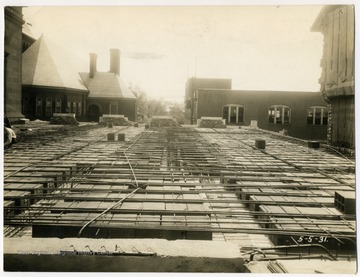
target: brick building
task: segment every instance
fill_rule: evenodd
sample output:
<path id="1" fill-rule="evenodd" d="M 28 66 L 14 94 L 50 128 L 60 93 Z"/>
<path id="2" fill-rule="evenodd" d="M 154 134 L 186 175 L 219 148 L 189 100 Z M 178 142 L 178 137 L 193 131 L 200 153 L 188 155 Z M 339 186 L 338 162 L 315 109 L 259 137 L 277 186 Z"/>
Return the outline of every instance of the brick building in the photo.
<path id="1" fill-rule="evenodd" d="M 119 77 L 120 71 L 120 51 L 117 49 L 111 49 L 111 53 L 110 72 L 97 72 L 96 67 L 96 54 L 90 54 L 90 68 L 89 72 L 79 72 L 80 68 L 78 67 L 81 62 L 78 58 L 59 46 L 53 43 L 42 35 L 38 40 L 27 49 L 23 54 L 23 63 L 22 67 L 23 73 L 22 81 L 23 89 L 23 96 L 22 103 L 24 115 L 30 119 L 38 119 L 49 120 L 53 115 L 53 113 L 71 113 L 75 115 L 78 120 L 87 121 L 85 120 L 98 121 L 100 116 L 107 114 L 123 115 L 132 121 L 136 121 L 136 98 Z"/>
<path id="2" fill-rule="evenodd" d="M 198 88 L 221 89 L 231 89 L 231 79 L 226 79 L 204 78 L 189 78 L 186 83 L 185 94 L 185 124 L 196 124 L 197 120 L 197 99 L 196 92 Z"/>
<path id="3" fill-rule="evenodd" d="M 75 57 L 47 39 L 42 36 L 23 53 L 22 75 L 23 99 L 22 97 L 23 114 L 30 119 L 38 119 L 49 120 L 53 115 L 53 113 L 74 113 L 78 119 L 85 119 L 85 103 L 86 97 L 89 93 L 80 76 L 76 68 Z"/>
<path id="4" fill-rule="evenodd" d="M 89 94 L 86 100 L 87 102 L 87 116 L 89 120 L 98 121 L 100 116 L 104 114 L 119 115 L 123 115 L 132 121 L 136 121 L 137 115 L 136 97 L 120 78 L 120 51 L 117 49 L 110 49 L 110 68 L 109 72 L 97 72 L 97 56 L 94 52 L 90 54 L 90 71 L 87 73 L 79 73 L 85 85 L 89 89 Z"/>
<path id="5" fill-rule="evenodd" d="M 223 88 L 205 88 L 200 86 L 206 86 L 210 87 L 211 83 L 197 82 L 197 87 L 188 85 L 189 91 L 192 87 L 192 93 L 187 91 L 186 103 L 189 109 L 187 113 L 188 119 L 190 114 L 194 117 L 193 124 L 202 117 L 222 117 L 227 125 L 250 125 L 252 121 L 256 121 L 259 128 L 276 132 L 286 130 L 289 135 L 303 139 L 312 139 L 325 140 L 327 127 L 328 115 L 328 108 L 326 103 L 319 93 L 315 92 L 273 91 L 257 91 L 231 90 L 231 80 L 221 79 L 214 79 L 212 84 L 216 86 L 223 86 Z M 194 80 L 190 79 L 187 84 L 194 84 Z"/>

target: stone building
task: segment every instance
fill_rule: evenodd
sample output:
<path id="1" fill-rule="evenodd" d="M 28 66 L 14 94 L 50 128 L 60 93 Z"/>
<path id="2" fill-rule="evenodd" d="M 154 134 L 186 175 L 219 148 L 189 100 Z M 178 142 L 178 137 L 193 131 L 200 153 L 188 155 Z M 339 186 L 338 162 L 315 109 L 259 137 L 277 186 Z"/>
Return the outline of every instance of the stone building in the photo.
<path id="1" fill-rule="evenodd" d="M 21 77 L 22 73 L 21 69 L 22 57 L 22 26 L 24 23 L 22 13 L 22 7 L 5 7 L 4 10 L 4 33 L 5 31 L 4 38 L 4 112 L 12 122 L 16 121 L 25 116 L 21 112 Z"/>

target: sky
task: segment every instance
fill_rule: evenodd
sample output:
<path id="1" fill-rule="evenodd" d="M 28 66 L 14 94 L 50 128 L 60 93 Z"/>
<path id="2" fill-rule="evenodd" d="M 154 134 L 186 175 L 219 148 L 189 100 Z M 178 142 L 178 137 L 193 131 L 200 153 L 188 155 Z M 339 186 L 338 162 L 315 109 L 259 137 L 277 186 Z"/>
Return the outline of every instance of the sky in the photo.
<path id="1" fill-rule="evenodd" d="M 183 101 L 186 79 L 192 77 L 215 78 L 225 78 L 232 79 L 232 88 L 240 90 L 277 90 L 300 91 L 319 91 L 320 87 L 318 80 L 321 74 L 320 61 L 322 55 L 323 37 L 321 33 L 311 31 L 310 29 L 322 6 L 318 5 L 285 6 L 281 5 L 263 6 L 236 5 L 224 6 L 70 6 L 38 6 L 28 5 L 23 11 L 25 18 L 31 25 L 31 30 L 36 38 L 41 34 L 84 60 L 83 71 L 89 71 L 89 52 L 98 54 L 97 65 L 98 71 L 109 71 L 109 48 L 118 48 L 121 52 L 121 62 L 120 77 L 129 86 L 141 88 L 151 98 L 159 98 L 168 100 Z"/>

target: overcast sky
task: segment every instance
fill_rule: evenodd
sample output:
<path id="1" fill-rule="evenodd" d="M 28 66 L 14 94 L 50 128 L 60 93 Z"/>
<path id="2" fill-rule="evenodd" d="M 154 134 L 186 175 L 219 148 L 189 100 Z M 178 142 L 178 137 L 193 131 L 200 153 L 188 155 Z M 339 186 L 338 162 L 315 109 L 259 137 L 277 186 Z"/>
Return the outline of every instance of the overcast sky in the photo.
<path id="1" fill-rule="evenodd" d="M 88 71 L 89 52 L 98 53 L 98 71 L 109 71 L 109 48 L 119 48 L 121 52 L 121 77 L 126 84 L 141 87 L 149 97 L 156 98 L 183 100 L 186 79 L 193 76 L 209 78 L 232 78 L 233 89 L 249 90 L 319 91 L 320 63 L 322 52 L 323 36 L 319 33 L 310 32 L 310 28 L 321 8 L 319 5 L 287 6 L 237 6 L 173 6 L 103 7 L 29 6 L 23 9 L 25 17 L 32 25 L 32 32 L 37 37 L 42 33 L 49 39 L 74 53 L 84 60 L 84 70 Z"/>

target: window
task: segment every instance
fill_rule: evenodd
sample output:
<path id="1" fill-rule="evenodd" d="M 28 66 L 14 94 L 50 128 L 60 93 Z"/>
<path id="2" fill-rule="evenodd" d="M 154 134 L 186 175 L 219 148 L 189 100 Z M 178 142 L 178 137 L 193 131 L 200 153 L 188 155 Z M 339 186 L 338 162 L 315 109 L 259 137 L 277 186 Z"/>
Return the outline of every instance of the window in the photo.
<path id="1" fill-rule="evenodd" d="M 229 105 L 225 105 L 223 108 L 223 119 L 225 119 L 227 124 L 237 124 L 244 123 L 244 107 L 240 105 L 231 104 Z"/>
<path id="2" fill-rule="evenodd" d="M 55 103 L 55 112 L 57 113 L 61 113 L 61 110 L 62 102 L 61 98 L 56 98 Z"/>
<path id="3" fill-rule="evenodd" d="M 42 113 L 42 107 L 43 103 L 42 102 L 42 98 L 38 97 L 36 99 L 36 116 L 40 116 L 44 115 Z"/>
<path id="4" fill-rule="evenodd" d="M 50 98 L 46 98 L 46 116 L 52 116 L 53 111 L 52 110 L 52 99 Z"/>
<path id="5" fill-rule="evenodd" d="M 29 99 L 28 97 L 24 97 L 23 99 L 22 108 L 22 112 L 24 115 L 28 115 L 29 113 Z"/>
<path id="6" fill-rule="evenodd" d="M 310 125 L 327 125 L 328 121 L 329 108 L 322 106 L 313 106 L 307 109 L 307 124 Z"/>
<path id="7" fill-rule="evenodd" d="M 116 104 L 110 104 L 110 114 L 118 114 L 118 105 Z"/>
<path id="8" fill-rule="evenodd" d="M 268 111 L 268 115 L 269 123 L 276 124 L 290 124 L 291 116 L 291 111 L 289 107 L 281 105 L 273 105 L 275 106 L 271 106 Z"/>

